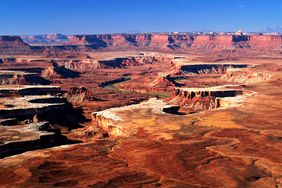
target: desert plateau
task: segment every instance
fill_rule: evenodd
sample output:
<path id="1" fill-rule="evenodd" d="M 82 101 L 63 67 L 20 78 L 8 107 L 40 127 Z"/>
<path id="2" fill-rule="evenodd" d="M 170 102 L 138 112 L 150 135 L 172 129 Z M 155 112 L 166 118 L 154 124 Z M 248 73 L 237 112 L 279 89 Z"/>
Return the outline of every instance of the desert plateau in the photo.
<path id="1" fill-rule="evenodd" d="M 90 187 L 94 188 L 127 187 L 210 188 L 228 187 L 282 188 L 282 180 L 282 34 L 278 32 L 244 32 L 240 30 L 229 32 L 125 32 L 93 34 L 0 34 L 0 187 L 46 188 L 51 187 Z M 179 1 L 186 5 L 187 1 Z"/>

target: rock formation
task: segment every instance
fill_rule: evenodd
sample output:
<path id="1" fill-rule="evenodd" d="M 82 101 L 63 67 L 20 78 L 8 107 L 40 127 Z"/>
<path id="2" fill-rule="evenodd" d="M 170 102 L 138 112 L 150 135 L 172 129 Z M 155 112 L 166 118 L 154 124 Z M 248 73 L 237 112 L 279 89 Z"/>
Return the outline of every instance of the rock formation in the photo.
<path id="1" fill-rule="evenodd" d="M 161 88 L 176 87 L 179 87 L 180 85 L 180 84 L 176 82 L 172 79 L 170 74 L 160 73 L 159 73 L 157 78 L 153 81 L 151 85 L 152 85 L 152 87 L 156 88 L 160 87 Z"/>
<path id="2" fill-rule="evenodd" d="M 79 73 L 68 69 L 64 67 L 66 66 L 59 66 L 55 63 L 52 63 L 52 66 L 49 67 L 43 70 L 40 75 L 41 76 L 46 79 L 51 80 L 62 78 L 74 78 L 79 76 Z"/>
<path id="3" fill-rule="evenodd" d="M 83 102 L 99 100 L 95 98 L 93 93 L 86 88 L 84 87 L 71 87 L 67 93 L 66 96 L 68 100 L 69 101 L 75 104 L 78 104 Z"/>
<path id="4" fill-rule="evenodd" d="M 170 58 L 154 56 L 138 56 L 134 57 L 124 57 L 111 59 L 107 60 L 103 60 L 99 61 L 100 66 L 98 67 L 101 68 L 118 68 L 130 66 L 139 66 L 147 64 L 152 64 L 156 63 L 165 62 L 171 63 L 171 59 Z"/>
<path id="5" fill-rule="evenodd" d="M 15 54 L 38 53 L 43 52 L 47 54 L 54 54 L 64 52 L 64 53 L 69 52 L 74 53 L 83 50 L 89 51 L 94 50 L 106 50 L 110 51 L 121 50 L 147 50 L 165 52 L 178 52 L 182 53 L 211 51 L 222 52 L 239 52 L 258 53 L 262 50 L 266 49 L 270 52 L 277 52 L 281 51 L 282 41 L 282 35 L 266 34 L 232 34 L 228 33 L 222 34 L 210 34 L 170 33 L 141 33 L 139 34 L 107 34 L 85 35 L 56 35 L 28 36 L 23 36 L 24 40 L 30 44 L 39 46 L 36 46 L 31 47 L 24 42 L 22 40 L 19 36 L 1 36 L 0 43 L 1 54 Z"/>
<path id="6" fill-rule="evenodd" d="M 9 55 L 18 54 L 23 54 L 32 53 L 32 50 L 30 46 L 26 43 L 18 36 L 0 36 L 0 54 L 11 54 Z"/>
<path id="7" fill-rule="evenodd" d="M 193 113 L 197 111 L 199 111 L 219 108 L 220 107 L 224 107 L 228 106 L 223 103 L 228 103 L 228 100 L 222 101 L 222 98 L 228 98 L 235 97 L 238 95 L 242 95 L 243 91 L 240 89 L 234 89 L 223 86 L 221 87 L 199 88 L 179 88 L 175 90 L 175 93 L 173 97 L 169 100 L 169 104 L 175 105 L 179 105 L 180 106 L 180 110 L 179 111 L 183 113 Z"/>
<path id="8" fill-rule="evenodd" d="M 240 69 L 239 71 L 236 69 L 228 69 L 225 74 L 221 77 L 222 79 L 227 80 L 231 82 L 242 83 L 246 84 L 249 83 L 254 83 L 266 81 L 271 79 L 272 76 L 270 74 L 263 72 L 253 72 L 249 70 L 244 70 Z"/>

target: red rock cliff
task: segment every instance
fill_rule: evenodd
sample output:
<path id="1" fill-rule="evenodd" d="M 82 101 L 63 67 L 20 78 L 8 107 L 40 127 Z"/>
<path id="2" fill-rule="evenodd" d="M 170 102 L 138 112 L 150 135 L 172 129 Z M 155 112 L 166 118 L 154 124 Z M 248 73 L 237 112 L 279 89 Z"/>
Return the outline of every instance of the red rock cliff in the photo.
<path id="1" fill-rule="evenodd" d="M 232 46 L 233 42 L 233 38 L 232 35 L 200 35 L 196 36 L 194 41 L 192 45 L 192 47 L 199 48 L 209 48 L 207 49 L 213 48 L 217 48 L 224 49 L 229 47 Z"/>
<path id="2" fill-rule="evenodd" d="M 136 42 L 139 47 L 144 47 L 149 45 L 151 41 L 151 34 L 137 34 L 135 37 Z"/>
<path id="3" fill-rule="evenodd" d="M 210 34 L 205 34 L 173 33 L 167 34 L 144 33 L 140 34 L 108 34 L 86 35 L 72 35 L 68 36 L 59 44 L 57 40 L 55 45 L 66 45 L 64 46 L 74 45 L 66 48 L 50 48 L 46 47 L 42 49 L 48 52 L 48 50 L 52 49 L 54 53 L 61 50 L 70 50 L 76 51 L 81 49 L 80 45 L 86 47 L 82 49 L 96 50 L 94 49 L 117 50 L 146 50 L 168 52 L 188 52 L 192 51 L 196 52 L 215 51 L 236 52 L 238 51 L 253 52 L 265 50 L 278 52 L 279 50 L 282 52 L 282 35 L 254 35 Z M 6 47 L 10 47 L 10 51 L 14 46 L 29 46 L 22 41 L 20 37 L 10 36 L 2 36 L 0 39 L 0 48 Z M 34 40 L 29 35 L 28 40 Z M 2 51 L 1 54 L 9 52 Z M 50 39 L 48 44 L 52 43 Z"/>
<path id="4" fill-rule="evenodd" d="M 169 35 L 161 34 L 154 34 L 156 35 L 152 35 L 151 40 L 150 46 L 153 47 L 166 48 L 167 44 L 169 43 L 168 36 Z"/>
<path id="5" fill-rule="evenodd" d="M 282 42 L 282 36 L 280 35 L 253 35 L 255 36 L 250 36 L 249 43 L 250 47 L 253 48 L 270 48 L 275 49 L 280 48 L 281 50 Z"/>

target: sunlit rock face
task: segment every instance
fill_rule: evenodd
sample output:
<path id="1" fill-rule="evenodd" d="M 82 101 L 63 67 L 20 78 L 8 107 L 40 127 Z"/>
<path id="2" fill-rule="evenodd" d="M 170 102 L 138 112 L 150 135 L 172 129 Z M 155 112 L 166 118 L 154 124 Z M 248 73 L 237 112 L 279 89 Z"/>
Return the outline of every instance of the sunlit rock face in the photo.
<path id="1" fill-rule="evenodd" d="M 236 97 L 243 94 L 243 90 L 239 89 L 231 88 L 225 87 L 221 87 L 199 88 L 180 88 L 176 89 L 174 94 L 170 100 L 169 99 L 169 104 L 178 105 L 180 106 L 180 111 L 184 113 L 193 113 L 199 111 L 215 109 L 222 107 L 227 107 L 234 106 L 236 99 L 232 100 L 233 97 Z"/>
<path id="2" fill-rule="evenodd" d="M 123 33 L 119 34 L 110 34 L 76 35 L 49 35 L 27 36 L 22 36 L 25 41 L 26 42 L 34 46 L 31 50 L 35 53 L 39 53 L 40 51 L 44 51 L 44 53 L 54 53 L 54 51 L 58 51 L 63 52 L 67 51 L 75 52 L 82 49 L 87 50 L 109 50 L 113 51 L 122 50 L 150 50 L 166 52 L 179 52 L 183 53 L 211 51 L 232 53 L 236 52 L 245 53 L 261 53 L 261 50 L 266 50 L 272 53 L 281 51 L 282 39 L 281 35 L 267 34 L 233 34 L 229 33 L 201 34 L 179 33 L 144 33 L 130 34 Z M 18 50 L 14 47 L 14 53 L 27 53 L 23 49 L 28 49 L 25 43 L 21 40 L 19 36 L 3 36 L 0 40 L 0 46 L 17 46 Z M 36 44 L 41 48 L 35 48 Z M 23 44 L 26 48 L 21 47 Z M 3 51 L 3 54 L 8 52 Z"/>
<path id="3" fill-rule="evenodd" d="M 263 82 L 271 79 L 272 77 L 273 76 L 269 74 L 264 72 L 254 72 L 250 70 L 245 69 L 241 70 L 235 69 L 228 69 L 225 74 L 221 77 L 222 79 L 227 80 L 231 82 L 240 83 L 252 83 Z"/>
<path id="4" fill-rule="evenodd" d="M 249 41 L 248 42 L 251 48 L 258 49 L 264 49 L 262 50 L 271 49 L 281 49 L 282 41 L 282 36 L 280 35 L 254 35 L 249 37 Z"/>
<path id="5" fill-rule="evenodd" d="M 122 135 L 122 131 L 121 127 L 120 127 L 115 124 L 119 121 L 122 121 L 122 119 L 117 116 L 114 116 L 116 115 L 105 112 L 96 112 L 98 113 L 93 113 L 93 121 L 96 122 L 98 127 L 102 129 L 102 130 L 106 132 L 111 136 L 118 136 Z"/>
<path id="6" fill-rule="evenodd" d="M 192 45 L 192 47 L 196 48 L 209 49 L 220 49 L 222 50 L 232 46 L 233 45 L 232 36 L 228 35 L 199 35 L 197 36 L 196 36 L 194 41 Z"/>

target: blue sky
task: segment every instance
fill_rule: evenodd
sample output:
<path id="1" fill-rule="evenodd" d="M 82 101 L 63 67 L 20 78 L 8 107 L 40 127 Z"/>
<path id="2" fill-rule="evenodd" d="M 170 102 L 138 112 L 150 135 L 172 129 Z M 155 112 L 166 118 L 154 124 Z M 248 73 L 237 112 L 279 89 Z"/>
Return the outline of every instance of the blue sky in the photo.
<path id="1" fill-rule="evenodd" d="M 178 31 L 197 31 L 209 29 L 215 31 L 234 31 L 240 29 L 244 31 L 260 31 L 268 27 L 273 28 L 282 26 L 282 0 L 0 0 L 0 34 L 16 34 L 14 35 L 55 33 L 72 34 L 111 33 L 126 32 L 155 32 Z"/>

